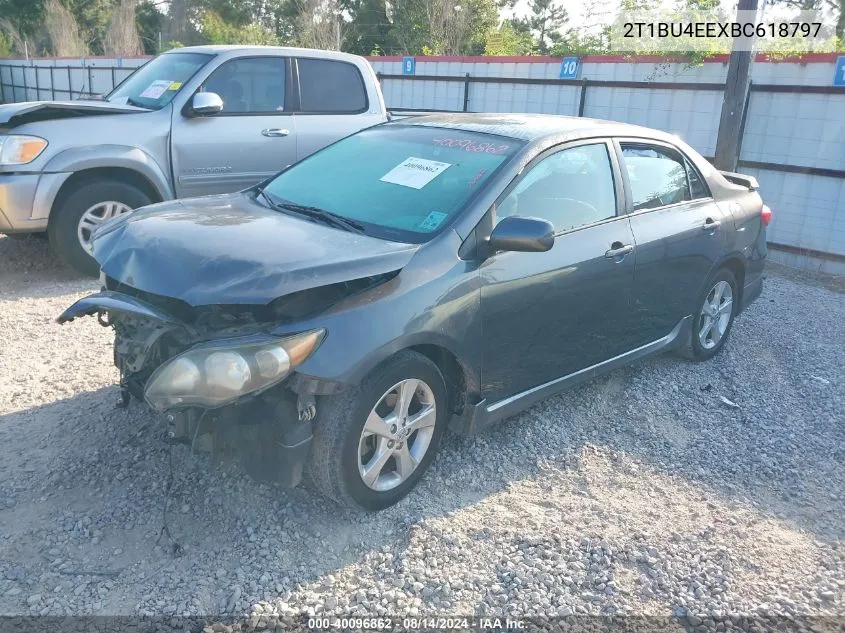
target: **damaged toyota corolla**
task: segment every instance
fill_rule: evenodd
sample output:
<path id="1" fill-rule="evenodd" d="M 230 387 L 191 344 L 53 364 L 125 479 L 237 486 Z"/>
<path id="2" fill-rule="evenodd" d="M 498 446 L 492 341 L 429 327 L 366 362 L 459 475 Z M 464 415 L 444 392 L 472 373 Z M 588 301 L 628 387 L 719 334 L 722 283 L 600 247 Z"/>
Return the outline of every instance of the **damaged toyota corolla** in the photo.
<path id="1" fill-rule="evenodd" d="M 679 349 L 695 360 L 709 359 L 724 345 L 735 316 L 760 294 L 769 211 L 761 201 L 754 178 L 719 172 L 676 137 L 639 127 L 577 118 L 521 115 L 437 115 L 396 121 L 359 132 L 289 167 L 265 183 L 239 193 L 152 205 L 104 224 L 93 236 L 93 254 L 101 268 L 103 291 L 75 302 L 58 321 L 92 314 L 115 331 L 114 361 L 120 372 L 123 405 L 134 396 L 168 418 L 170 436 L 190 444 L 207 435 L 214 447 L 235 451 L 251 476 L 293 487 L 305 472 L 321 492 L 342 504 L 376 510 L 397 502 L 415 486 L 433 459 L 446 427 L 469 435 L 573 384 L 660 350 Z"/>

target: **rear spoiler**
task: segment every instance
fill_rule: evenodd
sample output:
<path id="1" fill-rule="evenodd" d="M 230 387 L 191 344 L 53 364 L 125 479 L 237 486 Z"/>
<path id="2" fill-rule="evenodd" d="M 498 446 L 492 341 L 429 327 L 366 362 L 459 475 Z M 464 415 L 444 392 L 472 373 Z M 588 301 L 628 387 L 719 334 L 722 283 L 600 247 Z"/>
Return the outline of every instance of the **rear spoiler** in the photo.
<path id="1" fill-rule="evenodd" d="M 750 191 L 757 191 L 759 187 L 757 179 L 752 176 L 731 172 L 723 171 L 719 170 L 719 173 L 729 181 L 734 184 L 745 187 Z"/>

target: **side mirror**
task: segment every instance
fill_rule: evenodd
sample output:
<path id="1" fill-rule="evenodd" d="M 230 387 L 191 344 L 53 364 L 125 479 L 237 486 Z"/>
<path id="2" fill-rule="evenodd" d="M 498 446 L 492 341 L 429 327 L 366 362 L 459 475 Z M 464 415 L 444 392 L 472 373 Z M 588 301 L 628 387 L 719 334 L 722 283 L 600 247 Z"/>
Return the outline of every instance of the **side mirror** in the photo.
<path id="1" fill-rule="evenodd" d="M 491 234 L 489 244 L 491 251 L 544 252 L 550 250 L 554 244 L 555 236 L 554 227 L 549 221 L 537 218 L 516 216 L 509 216 L 504 218 L 496 225 Z"/>
<path id="2" fill-rule="evenodd" d="M 218 94 L 211 92 L 199 92 L 194 95 L 191 102 L 191 114 L 199 116 L 203 116 L 216 114 L 222 111 L 224 106 L 222 99 Z"/>

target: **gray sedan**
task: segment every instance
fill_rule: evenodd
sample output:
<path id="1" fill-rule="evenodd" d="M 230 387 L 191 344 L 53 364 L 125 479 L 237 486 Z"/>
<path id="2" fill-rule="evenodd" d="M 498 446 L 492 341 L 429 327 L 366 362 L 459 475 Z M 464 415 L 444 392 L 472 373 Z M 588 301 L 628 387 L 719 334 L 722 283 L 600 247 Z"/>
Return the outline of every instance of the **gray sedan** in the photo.
<path id="1" fill-rule="evenodd" d="M 116 331 L 114 359 L 120 371 L 124 405 L 134 395 L 167 416 L 173 436 L 191 442 L 203 434 L 234 448 L 253 477 L 296 486 L 305 470 L 319 490 L 340 503 L 373 510 L 395 503 L 414 487 L 431 463 L 447 426 L 470 435 L 574 384 L 651 354 L 674 349 L 697 361 L 708 360 L 725 345 L 735 317 L 761 293 L 769 209 L 761 201 L 754 178 L 718 171 L 677 137 L 641 127 L 580 118 L 519 115 L 441 115 L 407 119 L 364 130 L 306 158 L 259 185 L 240 193 L 153 205 L 105 224 L 93 237 L 93 253 L 102 270 L 103 291 L 74 303 L 58 320 L 93 314 Z"/>

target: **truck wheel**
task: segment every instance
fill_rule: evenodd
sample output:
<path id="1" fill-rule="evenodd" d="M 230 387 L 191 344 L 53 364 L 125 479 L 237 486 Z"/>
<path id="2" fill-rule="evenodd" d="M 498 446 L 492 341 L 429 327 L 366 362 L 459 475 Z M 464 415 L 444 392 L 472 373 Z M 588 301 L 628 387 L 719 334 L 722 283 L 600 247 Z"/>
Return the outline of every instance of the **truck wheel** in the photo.
<path id="1" fill-rule="evenodd" d="M 412 351 L 403 351 L 372 372 L 358 388 L 322 398 L 318 403 L 318 414 L 307 468 L 309 480 L 319 492 L 341 504 L 358 509 L 379 510 L 394 504 L 408 494 L 419 481 L 432 461 L 448 419 L 448 407 L 444 380 L 436 365 L 426 357 Z"/>
<path id="2" fill-rule="evenodd" d="M 152 202 L 148 195 L 133 185 L 117 181 L 90 181 L 80 185 L 74 190 L 54 209 L 48 229 L 49 240 L 52 248 L 62 261 L 77 272 L 94 277 L 98 276 L 99 266 L 91 255 L 91 234 L 99 225 L 112 218 Z"/>

